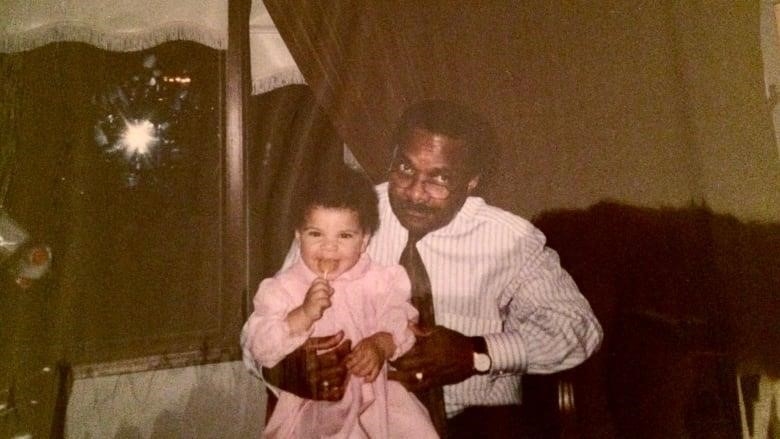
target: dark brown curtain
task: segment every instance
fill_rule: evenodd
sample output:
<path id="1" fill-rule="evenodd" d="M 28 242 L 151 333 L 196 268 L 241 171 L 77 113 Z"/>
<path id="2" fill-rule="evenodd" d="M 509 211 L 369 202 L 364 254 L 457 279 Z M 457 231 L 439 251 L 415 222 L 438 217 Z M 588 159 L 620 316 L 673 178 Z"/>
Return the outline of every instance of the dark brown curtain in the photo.
<path id="1" fill-rule="evenodd" d="M 290 214 L 299 193 L 314 183 L 318 176 L 325 175 L 334 167 L 343 166 L 343 145 L 329 118 L 316 101 L 311 89 L 303 85 L 292 85 L 251 97 L 249 112 L 250 143 L 248 147 L 248 182 L 247 195 L 249 210 L 250 285 L 257 286 L 263 278 L 271 276 L 280 268 L 292 241 L 294 224 Z M 249 291 L 248 301 L 254 296 L 254 291 Z"/>
<path id="2" fill-rule="evenodd" d="M 331 117 L 336 128 L 372 177 L 382 179 L 393 125 L 405 105 L 424 98 L 444 98 L 465 102 L 485 114 L 497 129 L 495 176 L 500 176 L 499 184 L 480 186 L 493 203 L 528 217 L 552 207 L 585 207 L 609 197 L 659 204 L 701 198 L 703 165 L 699 151 L 713 147 L 706 133 L 717 133 L 719 141 L 742 143 L 748 138 L 758 154 L 769 154 L 774 150 L 757 139 L 769 133 L 771 122 L 764 108 L 755 105 L 763 93 L 759 31 L 759 10 L 757 2 L 628 2 L 613 0 L 590 2 L 454 2 L 447 0 L 386 2 L 265 0 L 266 6 L 319 103 Z M 713 108 L 714 95 L 720 109 Z"/>

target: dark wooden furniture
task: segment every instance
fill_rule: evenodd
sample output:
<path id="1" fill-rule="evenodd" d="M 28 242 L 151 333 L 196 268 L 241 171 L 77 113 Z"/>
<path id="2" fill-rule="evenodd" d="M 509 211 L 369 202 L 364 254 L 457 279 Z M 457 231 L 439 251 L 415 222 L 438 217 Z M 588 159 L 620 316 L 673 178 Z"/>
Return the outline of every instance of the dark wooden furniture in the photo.
<path id="1" fill-rule="evenodd" d="M 534 219 L 588 299 L 606 332 L 600 351 L 582 365 L 567 372 L 545 377 L 528 376 L 524 385 L 526 405 L 540 404 L 538 416 L 550 425 L 551 437 L 574 438 L 732 438 L 741 436 L 736 384 L 737 364 L 753 363 L 771 371 L 779 367 L 775 350 L 778 328 L 765 324 L 778 316 L 778 306 L 770 299 L 776 290 L 777 277 L 770 275 L 778 259 L 778 225 L 746 224 L 728 216 L 717 215 L 701 205 L 677 209 L 653 209 L 603 202 L 588 209 L 548 212 Z"/>

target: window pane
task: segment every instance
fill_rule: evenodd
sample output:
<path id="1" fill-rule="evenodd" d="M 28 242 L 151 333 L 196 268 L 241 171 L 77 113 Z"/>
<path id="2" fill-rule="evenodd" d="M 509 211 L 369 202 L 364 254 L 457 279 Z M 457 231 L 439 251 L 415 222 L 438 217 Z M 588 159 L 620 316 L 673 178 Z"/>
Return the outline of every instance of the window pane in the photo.
<path id="1" fill-rule="evenodd" d="M 194 43 L 168 43 L 143 52 L 113 53 L 74 43 L 52 45 L 23 54 L 6 55 L 18 64 L 18 95 L 14 99 L 16 118 L 15 170 L 6 201 L 6 209 L 38 241 L 47 243 L 53 250 L 53 266 L 50 275 L 23 294 L 41 297 L 18 313 L 40 316 L 13 335 L 17 342 L 28 339 L 38 343 L 48 342 L 65 352 L 59 353 L 74 362 L 101 361 L 191 350 L 223 338 L 224 318 L 220 296 L 220 199 L 222 139 L 222 53 Z"/>

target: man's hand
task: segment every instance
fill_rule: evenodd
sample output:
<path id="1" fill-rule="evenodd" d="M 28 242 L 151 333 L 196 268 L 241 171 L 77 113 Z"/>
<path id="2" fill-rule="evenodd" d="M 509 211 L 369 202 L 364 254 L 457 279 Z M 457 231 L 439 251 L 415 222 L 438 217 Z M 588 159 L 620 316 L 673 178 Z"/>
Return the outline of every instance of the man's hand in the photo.
<path id="1" fill-rule="evenodd" d="M 343 397 L 346 383 L 348 379 L 345 359 L 351 350 L 351 340 L 342 340 L 344 336 L 343 331 L 327 337 L 312 337 L 273 368 L 263 368 L 264 379 L 273 385 L 305 399 L 337 401 Z"/>
<path id="2" fill-rule="evenodd" d="M 424 332 L 415 325 L 409 325 L 418 339 L 412 349 L 404 355 L 391 363 L 396 369 L 389 372 L 389 379 L 397 380 L 409 391 L 416 392 L 430 388 L 459 382 L 473 375 L 473 343 L 470 337 L 441 326 L 436 326 L 432 330 Z"/>

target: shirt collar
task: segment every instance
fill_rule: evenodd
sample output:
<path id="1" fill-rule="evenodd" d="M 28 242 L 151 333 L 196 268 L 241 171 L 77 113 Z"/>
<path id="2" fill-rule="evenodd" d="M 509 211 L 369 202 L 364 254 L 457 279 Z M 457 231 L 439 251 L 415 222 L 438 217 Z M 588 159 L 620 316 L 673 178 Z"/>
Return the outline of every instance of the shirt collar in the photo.
<path id="1" fill-rule="evenodd" d="M 476 220 L 476 215 L 478 211 L 485 203 L 482 198 L 474 196 L 469 196 L 451 221 L 443 227 L 429 233 L 429 235 L 436 236 L 446 236 L 459 235 L 468 232 L 475 226 Z"/>

